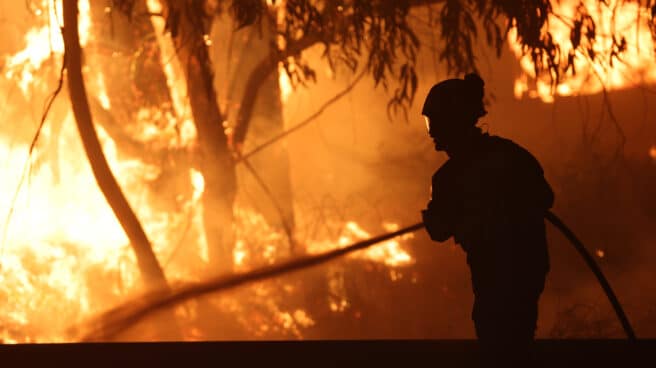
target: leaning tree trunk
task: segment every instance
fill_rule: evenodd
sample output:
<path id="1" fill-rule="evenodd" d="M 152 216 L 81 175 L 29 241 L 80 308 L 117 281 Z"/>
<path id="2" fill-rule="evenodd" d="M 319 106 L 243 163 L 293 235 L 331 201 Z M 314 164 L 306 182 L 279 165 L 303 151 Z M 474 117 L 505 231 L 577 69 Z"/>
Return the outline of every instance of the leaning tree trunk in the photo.
<path id="1" fill-rule="evenodd" d="M 165 276 L 159 264 L 146 235 L 111 171 L 103 153 L 92 119 L 82 74 L 81 53 L 78 30 L 78 15 L 77 0 L 65 0 L 63 9 L 65 26 L 63 30 L 65 49 L 68 85 L 72 107 L 82 142 L 96 180 L 102 192 L 115 214 L 126 234 L 135 253 L 141 274 L 147 286 L 151 288 L 162 289 L 168 288 Z"/>
<path id="2" fill-rule="evenodd" d="M 211 21 L 204 16 L 202 9 L 182 1 L 168 1 L 169 11 L 176 15 L 176 25 L 172 32 L 177 53 L 185 72 L 188 92 L 192 114 L 197 133 L 200 156 L 200 167 L 205 183 L 202 200 L 203 206 L 204 225 L 210 262 L 213 272 L 231 272 L 233 268 L 233 205 L 236 193 L 236 183 L 235 164 L 228 145 L 228 140 L 223 127 L 223 118 L 218 103 L 213 83 L 214 76 L 205 39 L 210 31 Z"/>

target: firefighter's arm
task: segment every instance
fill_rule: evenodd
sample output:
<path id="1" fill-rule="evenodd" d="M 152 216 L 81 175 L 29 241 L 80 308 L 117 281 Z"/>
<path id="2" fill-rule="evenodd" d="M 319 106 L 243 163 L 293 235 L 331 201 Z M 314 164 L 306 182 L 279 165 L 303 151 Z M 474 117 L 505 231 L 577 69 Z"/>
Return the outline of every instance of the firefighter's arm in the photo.
<path id="1" fill-rule="evenodd" d="M 432 240 L 441 242 L 445 241 L 450 238 L 453 234 L 443 217 L 437 215 L 432 211 L 428 208 L 422 211 L 422 218 L 426 229 L 428 233 Z"/>
<path id="2" fill-rule="evenodd" d="M 453 227 L 451 223 L 452 213 L 451 207 L 444 192 L 442 192 L 443 186 L 440 186 L 437 175 L 433 177 L 431 192 L 431 200 L 429 201 L 426 209 L 422 211 L 422 218 L 427 231 L 432 240 L 441 242 L 446 240 L 453 236 Z"/>

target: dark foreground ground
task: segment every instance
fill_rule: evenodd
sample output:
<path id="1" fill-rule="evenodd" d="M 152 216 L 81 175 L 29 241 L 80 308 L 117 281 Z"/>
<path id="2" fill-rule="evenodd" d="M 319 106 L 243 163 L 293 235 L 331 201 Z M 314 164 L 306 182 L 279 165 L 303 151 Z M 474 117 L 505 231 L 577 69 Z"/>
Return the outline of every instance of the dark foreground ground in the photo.
<path id="1" fill-rule="evenodd" d="M 76 344 L 10 345 L 0 345 L 0 366 L 5 367 L 70 367 L 74 366 L 97 367 L 101 366 L 124 367 L 150 367 L 175 366 L 187 368 L 201 366 L 242 367 L 246 366 L 269 367 L 273 366 L 296 367 L 326 366 L 331 367 L 362 367 L 385 366 L 408 367 L 476 367 L 478 349 L 475 341 L 465 340 L 368 340 L 364 341 L 291 341 L 269 342 L 200 342 L 178 343 L 110 343 Z M 537 343 L 536 354 L 543 367 L 656 367 L 656 340 L 642 340 L 634 344 L 619 340 L 542 340 Z"/>

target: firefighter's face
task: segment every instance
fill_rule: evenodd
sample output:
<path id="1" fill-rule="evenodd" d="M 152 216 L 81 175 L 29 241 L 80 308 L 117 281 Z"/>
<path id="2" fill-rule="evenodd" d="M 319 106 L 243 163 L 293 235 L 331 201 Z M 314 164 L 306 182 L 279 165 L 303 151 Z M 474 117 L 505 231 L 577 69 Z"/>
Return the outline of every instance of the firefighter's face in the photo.
<path id="1" fill-rule="evenodd" d="M 436 151 L 448 151 L 450 147 L 458 142 L 461 135 L 460 129 L 456 129 L 461 125 L 446 116 L 433 117 L 424 115 L 427 130 L 434 143 Z"/>

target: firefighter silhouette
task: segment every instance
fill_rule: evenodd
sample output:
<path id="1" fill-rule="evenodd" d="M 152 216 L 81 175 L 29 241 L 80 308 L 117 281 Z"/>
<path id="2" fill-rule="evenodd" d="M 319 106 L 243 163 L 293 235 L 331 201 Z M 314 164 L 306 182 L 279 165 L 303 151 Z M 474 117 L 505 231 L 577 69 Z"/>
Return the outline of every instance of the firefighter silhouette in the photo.
<path id="1" fill-rule="evenodd" d="M 472 315 L 478 340 L 483 351 L 493 355 L 488 363 L 499 362 L 506 366 L 513 361 L 526 361 L 535 334 L 539 300 L 549 268 L 544 216 L 553 203 L 554 197 L 550 186 L 546 181 L 539 163 L 528 151 L 509 140 L 484 133 L 476 125 L 479 119 L 487 113 L 483 104 L 484 82 L 477 74 L 468 74 L 462 79 L 451 79 L 440 82 L 430 90 L 422 110 L 430 136 L 434 141 L 436 150 L 446 152 L 449 160 L 433 175 L 430 202 L 422 213 L 425 226 L 431 238 L 436 241 L 444 241 L 452 237 L 466 252 L 475 300 Z"/>

